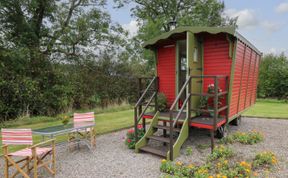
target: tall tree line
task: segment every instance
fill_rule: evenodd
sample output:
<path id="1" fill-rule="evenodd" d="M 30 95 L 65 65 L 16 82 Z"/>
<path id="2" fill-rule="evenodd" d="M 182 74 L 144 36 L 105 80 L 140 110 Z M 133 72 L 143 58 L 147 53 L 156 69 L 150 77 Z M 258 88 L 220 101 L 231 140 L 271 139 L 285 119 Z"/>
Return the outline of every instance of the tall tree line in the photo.
<path id="1" fill-rule="evenodd" d="M 32 115 L 37 115 L 41 114 L 52 115 L 74 108 L 86 108 L 98 106 L 104 107 L 110 102 L 119 102 L 126 100 L 133 102 L 137 98 L 135 77 L 153 74 L 153 63 L 150 52 L 143 50 L 141 46 L 142 42 L 168 30 L 167 23 L 171 20 L 177 20 L 178 25 L 198 25 L 213 26 L 234 25 L 235 19 L 223 18 L 224 4 L 216 0 L 175 0 L 169 1 L 159 0 L 155 1 L 149 0 L 115 0 L 115 7 L 119 8 L 130 3 L 134 4 L 130 14 L 137 19 L 140 28 L 138 34 L 132 38 L 127 38 L 128 34 L 118 23 L 112 21 L 110 15 L 106 10 L 107 0 L 0 0 L 0 116 L 1 120 L 13 118 L 23 114 Z"/>

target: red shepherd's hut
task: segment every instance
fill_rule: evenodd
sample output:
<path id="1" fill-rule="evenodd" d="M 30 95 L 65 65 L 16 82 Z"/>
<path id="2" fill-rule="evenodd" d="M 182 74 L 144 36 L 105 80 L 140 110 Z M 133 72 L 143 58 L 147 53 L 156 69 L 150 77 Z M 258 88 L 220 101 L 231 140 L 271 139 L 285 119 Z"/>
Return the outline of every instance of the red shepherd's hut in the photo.
<path id="1" fill-rule="evenodd" d="M 211 134 L 211 145 L 212 151 L 214 146 L 214 137 L 224 137 L 228 122 L 238 126 L 241 114 L 255 103 L 259 65 L 261 55 L 260 51 L 241 35 L 233 27 L 180 27 L 161 35 L 144 43 L 144 47 L 153 51 L 155 56 L 156 66 L 156 75 L 151 79 L 147 88 L 142 87 L 144 78 L 139 80 L 140 93 L 140 97 L 135 107 L 135 131 L 136 137 L 139 132 L 137 127 L 141 120 L 145 129 L 145 119 L 152 119 L 150 126 L 143 137 L 138 141 L 135 147 L 136 152 L 143 151 L 166 157 L 171 160 L 179 155 L 181 146 L 189 136 L 189 127 L 195 127 L 209 130 Z M 158 111 L 159 93 L 163 93 L 167 99 L 167 110 Z M 160 149 L 148 144 L 149 140 L 155 140 L 166 144 Z M 163 130 L 163 136 L 153 134 L 158 130 Z M 153 104 L 154 111 L 149 110 Z"/>

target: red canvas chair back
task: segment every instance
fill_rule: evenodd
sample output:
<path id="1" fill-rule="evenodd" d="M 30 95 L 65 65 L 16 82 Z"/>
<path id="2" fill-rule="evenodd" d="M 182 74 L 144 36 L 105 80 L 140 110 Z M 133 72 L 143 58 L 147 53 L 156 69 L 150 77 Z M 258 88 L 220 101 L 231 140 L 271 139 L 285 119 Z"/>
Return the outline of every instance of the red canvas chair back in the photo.
<path id="1" fill-rule="evenodd" d="M 32 130 L 30 129 L 1 129 L 2 137 L 2 144 L 5 145 L 33 145 Z"/>
<path id="2" fill-rule="evenodd" d="M 94 112 L 89 112 L 87 113 L 74 113 L 74 115 L 73 119 L 74 123 L 85 122 L 93 122 L 95 121 Z"/>

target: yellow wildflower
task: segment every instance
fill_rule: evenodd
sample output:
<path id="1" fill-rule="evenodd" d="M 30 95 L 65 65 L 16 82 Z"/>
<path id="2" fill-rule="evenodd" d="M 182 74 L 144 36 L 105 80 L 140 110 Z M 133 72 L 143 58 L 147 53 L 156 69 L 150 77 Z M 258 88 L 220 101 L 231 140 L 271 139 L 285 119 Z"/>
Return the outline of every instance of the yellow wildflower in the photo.
<path id="1" fill-rule="evenodd" d="M 188 167 L 189 169 L 190 167 L 190 169 L 194 167 L 194 165 L 193 164 L 189 164 Z"/>
<path id="2" fill-rule="evenodd" d="M 224 164 L 228 164 L 228 160 L 224 160 Z"/>
<path id="3" fill-rule="evenodd" d="M 226 178 L 228 177 L 224 175 L 223 177 L 222 175 L 222 178 Z"/>
<path id="4" fill-rule="evenodd" d="M 182 166 L 183 163 L 179 161 L 177 161 L 176 164 L 178 166 Z"/>
<path id="5" fill-rule="evenodd" d="M 164 159 L 160 162 L 162 163 L 166 163 L 167 161 L 168 160 Z"/>
<path id="6" fill-rule="evenodd" d="M 211 174 L 208 178 L 214 178 Z"/>
<path id="7" fill-rule="evenodd" d="M 221 176 L 222 175 L 218 174 L 217 173 L 216 178 L 221 178 Z"/>

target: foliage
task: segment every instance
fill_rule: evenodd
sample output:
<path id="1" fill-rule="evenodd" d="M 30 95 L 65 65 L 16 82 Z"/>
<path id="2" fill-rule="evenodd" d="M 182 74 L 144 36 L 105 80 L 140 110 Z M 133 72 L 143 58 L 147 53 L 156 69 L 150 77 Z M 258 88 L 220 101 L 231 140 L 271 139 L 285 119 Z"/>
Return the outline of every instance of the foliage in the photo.
<path id="1" fill-rule="evenodd" d="M 134 149 L 135 147 L 136 142 L 137 144 L 135 134 L 135 133 L 134 129 L 130 129 L 130 131 L 129 129 L 126 135 L 125 143 L 128 147 L 130 149 Z M 145 134 L 144 129 L 142 126 L 143 125 L 139 125 L 138 124 L 137 129 L 138 127 L 137 134 L 138 139 L 137 140 L 140 140 L 144 135 Z"/>
<path id="2" fill-rule="evenodd" d="M 201 96 L 200 99 L 200 109 L 206 109 L 210 110 L 210 116 L 214 117 L 214 97 L 208 96 Z M 207 93 L 212 94 L 216 93 L 215 92 L 215 87 L 213 83 L 211 84 L 209 84 L 207 88 Z M 221 107 L 223 103 L 224 96 L 223 95 L 218 97 L 218 107 Z M 219 86 L 218 88 L 218 93 L 221 93 L 222 91 L 222 90 Z M 196 114 L 199 115 L 203 113 L 199 112 Z"/>
<path id="3" fill-rule="evenodd" d="M 238 132 L 240 131 L 233 133 L 233 134 L 221 139 L 220 142 L 223 143 L 227 144 L 227 143 L 231 144 L 237 142 L 244 144 L 248 144 L 251 145 L 256 144 L 264 140 L 264 138 L 263 134 L 258 131 L 254 130 L 253 130 L 249 132 Z"/>
<path id="4" fill-rule="evenodd" d="M 145 62 L 137 61 L 128 56 L 134 51 L 126 32 L 119 24 L 112 22 L 104 7 L 106 0 L 69 0 L 59 1 L 35 0 L 31 1 L 1 0 L 0 5 L 0 107 L 0 121 L 22 116 L 37 115 L 55 115 L 61 112 L 65 112 L 74 108 L 79 109 L 84 108 L 105 107 L 111 103 L 121 103 L 124 99 L 133 102 L 137 96 L 134 78 L 141 75 L 148 75 Z"/>
<path id="5" fill-rule="evenodd" d="M 274 153 L 270 151 L 263 151 L 265 152 L 258 153 L 255 157 L 254 161 L 253 162 L 253 167 L 257 168 L 260 167 L 267 167 L 269 168 L 274 165 L 278 162 L 276 157 Z"/>
<path id="6" fill-rule="evenodd" d="M 234 155 L 233 150 L 231 148 L 223 146 L 224 145 L 219 145 L 221 146 L 216 146 L 213 151 L 208 157 L 208 160 L 212 161 L 214 160 L 221 159 L 219 158 L 223 159 L 231 157 Z"/>
<path id="7" fill-rule="evenodd" d="M 67 125 L 69 123 L 70 119 L 70 117 L 66 115 L 63 115 L 59 118 L 61 118 L 61 121 L 63 125 Z"/>
<path id="8" fill-rule="evenodd" d="M 161 113 L 162 112 L 167 110 L 167 99 L 164 93 L 158 93 L 157 98 L 158 109 Z"/>
<path id="9" fill-rule="evenodd" d="M 267 97 L 271 97 L 281 99 L 288 99 L 288 59 L 284 54 L 276 55 L 271 54 L 263 57 L 260 64 L 259 74 L 258 91 L 258 97 L 267 98 Z"/>
<path id="10" fill-rule="evenodd" d="M 190 156 L 191 154 L 192 156 L 193 151 L 192 147 L 187 147 L 186 150 L 186 155 Z"/>
<path id="11" fill-rule="evenodd" d="M 192 1 L 188 0 L 171 0 L 167 1 L 163 0 L 158 1 L 152 0 L 114 0 L 118 8 L 122 7 L 126 5 L 133 5 L 131 9 L 132 15 L 137 20 L 139 28 L 137 37 L 135 36 L 134 46 L 139 46 L 142 42 L 153 38 L 161 34 L 170 30 L 168 23 L 172 21 L 177 21 L 177 26 L 224 26 L 231 25 L 236 26 L 236 19 L 232 19 L 225 17 L 224 10 L 225 6 L 224 3 L 217 0 L 196 0 Z M 153 61 L 153 56 L 150 51 L 139 48 L 139 52 L 136 54 L 137 58 L 142 58 L 147 60 L 150 67 L 153 67 L 155 61 Z"/>

